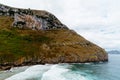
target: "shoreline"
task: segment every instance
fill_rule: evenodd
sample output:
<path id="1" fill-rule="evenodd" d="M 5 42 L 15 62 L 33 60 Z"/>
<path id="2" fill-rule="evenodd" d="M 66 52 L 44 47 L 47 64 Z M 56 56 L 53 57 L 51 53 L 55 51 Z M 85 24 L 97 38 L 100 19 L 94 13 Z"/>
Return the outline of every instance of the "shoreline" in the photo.
<path id="1" fill-rule="evenodd" d="M 102 63 L 107 62 L 108 62 L 108 59 L 104 60 L 98 61 L 92 61 L 78 62 L 65 62 L 53 63 L 55 62 L 51 63 L 53 62 L 49 63 L 41 63 L 35 62 L 23 63 L 18 65 L 12 64 L 0 64 L 0 71 L 9 70 L 12 68 L 17 67 L 30 66 L 35 65 L 39 65 L 52 64 L 60 64 L 69 63 L 73 64 L 71 63 L 75 64 L 80 63 L 80 64 L 91 63 L 99 63 L 104 62 Z"/>

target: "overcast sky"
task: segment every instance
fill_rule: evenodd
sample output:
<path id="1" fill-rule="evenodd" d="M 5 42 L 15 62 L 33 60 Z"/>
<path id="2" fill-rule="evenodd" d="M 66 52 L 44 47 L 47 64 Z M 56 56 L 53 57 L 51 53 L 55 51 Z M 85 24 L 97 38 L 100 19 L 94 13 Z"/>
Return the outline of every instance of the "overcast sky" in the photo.
<path id="1" fill-rule="evenodd" d="M 46 10 L 52 13 L 61 20 L 62 23 L 66 24 L 69 28 L 73 29 L 79 33 L 79 34 L 83 36 L 87 39 L 93 42 L 106 49 L 107 50 L 116 49 L 120 50 L 120 0 L 0 0 L 0 3 L 15 7 L 26 8 L 37 9 L 42 10 Z"/>

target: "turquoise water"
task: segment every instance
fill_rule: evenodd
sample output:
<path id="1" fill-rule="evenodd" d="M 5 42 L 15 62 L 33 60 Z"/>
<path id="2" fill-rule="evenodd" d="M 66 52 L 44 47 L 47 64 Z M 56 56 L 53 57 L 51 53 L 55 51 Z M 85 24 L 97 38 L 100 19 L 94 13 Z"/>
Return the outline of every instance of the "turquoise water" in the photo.
<path id="1" fill-rule="evenodd" d="M 77 64 L 70 64 L 64 63 L 66 64 L 62 64 L 48 65 L 50 64 L 42 65 L 36 65 L 28 67 L 24 67 L 12 69 L 9 71 L 0 72 L 0 80 L 5 80 L 3 79 L 8 80 L 120 80 L 120 55 L 116 55 L 113 54 L 109 55 L 109 62 L 104 63 L 100 62 L 102 63 L 93 63 Z"/>

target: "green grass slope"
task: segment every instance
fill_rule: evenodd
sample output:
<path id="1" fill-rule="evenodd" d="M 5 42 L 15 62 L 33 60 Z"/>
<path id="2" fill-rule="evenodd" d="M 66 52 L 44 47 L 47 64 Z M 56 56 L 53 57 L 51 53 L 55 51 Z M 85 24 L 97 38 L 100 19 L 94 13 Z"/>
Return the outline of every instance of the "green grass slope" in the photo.
<path id="1" fill-rule="evenodd" d="M 67 62 L 72 63 L 79 62 L 92 62 L 103 61 L 107 61 L 108 59 L 107 53 L 103 49 L 92 43 L 88 41 L 73 31 L 71 30 L 58 29 L 54 30 L 49 30 L 41 31 L 43 30 L 38 31 L 32 30 L 25 30 L 14 28 L 11 25 L 13 21 L 13 20 L 11 17 L 7 16 L 0 16 L 0 69 L 6 69 L 6 67 L 26 65 L 36 64 L 53 63 L 65 63 Z"/>

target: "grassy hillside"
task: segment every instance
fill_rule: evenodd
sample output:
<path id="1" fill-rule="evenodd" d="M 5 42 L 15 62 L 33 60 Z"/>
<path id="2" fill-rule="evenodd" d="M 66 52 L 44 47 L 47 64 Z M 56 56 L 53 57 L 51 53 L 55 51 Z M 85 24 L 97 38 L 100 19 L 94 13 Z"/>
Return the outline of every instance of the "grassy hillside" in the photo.
<path id="1" fill-rule="evenodd" d="M 38 31 L 32 30 L 25 30 L 14 28 L 11 25 L 13 21 L 14 20 L 10 17 L 6 16 L 0 16 L 0 65 L 3 66 L 15 66 L 27 64 L 31 64 L 46 63 L 51 63 L 70 62 L 87 62 L 102 61 L 107 60 L 107 55 L 105 51 L 103 49 L 88 41 L 73 31 L 71 30 L 58 29 L 54 30 L 49 30 L 41 31 L 43 30 Z"/>

